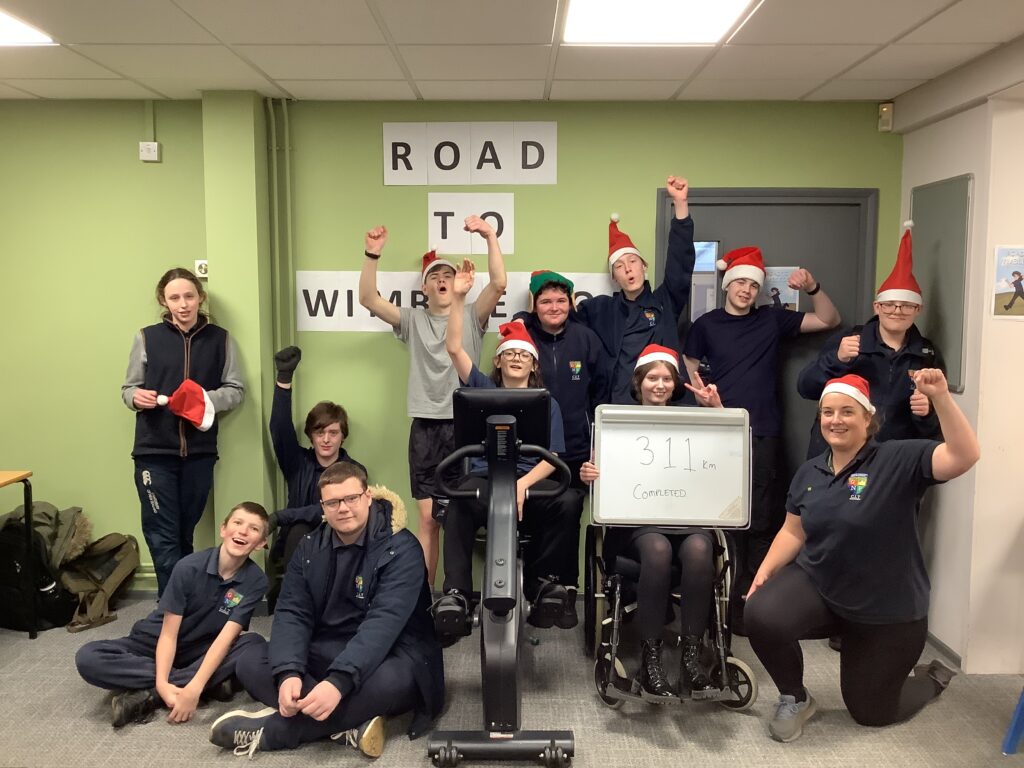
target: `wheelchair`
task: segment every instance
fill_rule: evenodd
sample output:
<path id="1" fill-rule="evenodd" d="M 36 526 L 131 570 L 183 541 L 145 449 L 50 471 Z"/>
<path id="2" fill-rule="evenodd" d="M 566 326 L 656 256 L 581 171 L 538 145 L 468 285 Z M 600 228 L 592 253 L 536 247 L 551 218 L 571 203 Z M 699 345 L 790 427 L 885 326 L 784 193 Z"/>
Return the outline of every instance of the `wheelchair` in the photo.
<path id="1" fill-rule="evenodd" d="M 586 655 L 594 658 L 594 682 L 599 699 L 610 708 L 619 708 L 627 701 L 656 701 L 641 688 L 639 668 L 634 675 L 628 674 L 620 652 L 623 623 L 636 606 L 629 596 L 639 577 L 640 563 L 619 554 L 609 563 L 603 554 L 604 527 L 591 523 L 586 528 L 584 582 L 584 650 Z M 709 529 L 714 539 L 715 571 L 708 632 L 702 642 L 702 661 L 709 670 L 709 677 L 717 692 L 708 699 L 726 708 L 739 711 L 750 708 L 757 699 L 758 685 L 754 673 L 746 663 L 730 654 L 731 632 L 727 622 L 733 558 L 731 540 L 722 529 Z M 685 700 L 681 692 L 671 699 L 657 698 L 658 703 L 680 703 Z M 673 564 L 672 585 L 679 584 L 679 567 Z M 676 645 L 680 644 L 679 635 L 673 630 L 668 639 Z M 673 602 L 678 604 L 678 594 L 672 594 Z"/>

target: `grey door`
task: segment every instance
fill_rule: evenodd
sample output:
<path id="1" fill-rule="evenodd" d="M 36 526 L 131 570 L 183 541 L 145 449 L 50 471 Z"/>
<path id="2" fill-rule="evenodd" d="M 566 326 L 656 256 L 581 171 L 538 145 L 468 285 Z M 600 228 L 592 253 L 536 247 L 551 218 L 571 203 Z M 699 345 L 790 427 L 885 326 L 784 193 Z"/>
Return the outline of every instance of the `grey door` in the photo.
<path id="1" fill-rule="evenodd" d="M 695 241 L 720 241 L 719 254 L 750 244 L 761 248 L 766 266 L 791 266 L 809 269 L 839 309 L 844 327 L 861 324 L 871 316 L 871 303 L 875 290 L 875 251 L 877 220 L 877 189 L 706 189 L 691 192 L 690 211 L 695 223 Z M 805 459 L 809 434 L 817 403 L 803 400 L 796 391 L 796 380 L 801 369 L 814 358 L 833 331 L 810 334 L 783 343 L 780 360 L 779 389 L 782 399 L 787 479 Z M 660 189 L 656 274 L 662 274 L 669 222 L 672 215 L 671 199 Z M 799 309 L 810 310 L 810 298 L 803 295 Z M 720 307 L 722 296 L 720 290 L 716 296 Z M 686 312 L 681 325 L 687 326 Z"/>

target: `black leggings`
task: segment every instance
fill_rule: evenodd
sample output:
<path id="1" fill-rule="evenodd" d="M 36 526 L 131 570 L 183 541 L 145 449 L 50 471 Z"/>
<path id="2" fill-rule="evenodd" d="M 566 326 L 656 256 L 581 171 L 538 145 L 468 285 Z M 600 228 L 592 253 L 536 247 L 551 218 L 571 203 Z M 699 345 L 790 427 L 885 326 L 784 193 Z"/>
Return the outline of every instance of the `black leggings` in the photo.
<path id="1" fill-rule="evenodd" d="M 804 570 L 792 562 L 771 578 L 750 598 L 745 610 L 745 622 L 751 646 L 782 694 L 801 697 L 803 693 L 803 657 L 798 640 L 841 635 L 840 684 L 844 702 L 853 719 L 862 725 L 883 726 L 909 719 L 942 691 L 927 675 L 907 677 L 921 656 L 927 633 L 927 618 L 897 624 L 861 624 L 842 619 L 828 607 Z"/>
<path id="2" fill-rule="evenodd" d="M 681 635 L 701 636 L 706 632 L 711 605 L 714 570 L 712 542 L 706 534 L 698 533 L 688 535 L 680 541 L 676 536 L 669 537 L 654 531 L 634 535 L 626 553 L 640 563 L 640 576 L 637 588 L 638 600 L 638 625 L 644 639 L 660 637 L 664 625 L 671 586 L 671 575 L 674 544 L 681 569 L 680 593 L 681 611 Z"/>

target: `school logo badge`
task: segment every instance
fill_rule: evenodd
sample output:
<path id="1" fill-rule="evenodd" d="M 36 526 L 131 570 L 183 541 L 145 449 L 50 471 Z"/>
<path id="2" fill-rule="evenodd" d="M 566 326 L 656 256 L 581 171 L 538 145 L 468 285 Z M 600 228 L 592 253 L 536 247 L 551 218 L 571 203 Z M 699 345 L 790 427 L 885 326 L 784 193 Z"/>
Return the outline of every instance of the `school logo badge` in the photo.
<path id="1" fill-rule="evenodd" d="M 851 493 L 850 500 L 860 501 L 868 482 L 868 475 L 865 473 L 856 473 L 850 475 L 847 482 L 847 486 Z"/>
<path id="2" fill-rule="evenodd" d="M 365 598 L 364 583 L 362 575 L 357 575 L 355 578 L 355 598 L 361 600 Z"/>
<path id="3" fill-rule="evenodd" d="M 224 595 L 221 607 L 220 607 L 219 611 L 226 615 L 230 615 L 232 609 L 239 605 L 244 596 L 233 589 L 229 589 Z"/>
<path id="4" fill-rule="evenodd" d="M 571 381 L 579 381 L 582 368 L 582 361 L 570 360 L 569 364 L 571 375 Z"/>
<path id="5" fill-rule="evenodd" d="M 643 314 L 649 323 L 649 327 L 654 327 L 657 322 L 657 315 L 655 311 L 651 309 L 646 309 Z"/>

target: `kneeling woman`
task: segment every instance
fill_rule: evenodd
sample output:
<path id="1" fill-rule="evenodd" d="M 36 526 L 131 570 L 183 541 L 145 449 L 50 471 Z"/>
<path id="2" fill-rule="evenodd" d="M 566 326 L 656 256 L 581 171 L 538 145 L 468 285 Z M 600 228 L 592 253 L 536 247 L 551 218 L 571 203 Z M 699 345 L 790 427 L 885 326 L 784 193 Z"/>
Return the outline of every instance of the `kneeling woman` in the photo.
<path id="1" fill-rule="evenodd" d="M 713 594 L 714 565 L 712 537 L 708 531 L 698 528 L 680 528 L 664 529 L 652 526 L 638 527 L 616 527 L 608 529 L 604 544 L 605 559 L 610 563 L 619 552 L 641 563 L 637 592 L 637 609 L 639 628 L 643 638 L 641 684 L 647 694 L 667 698 L 676 695 L 662 664 L 662 632 L 671 593 L 671 574 L 674 557 L 681 568 L 680 599 L 681 631 L 683 643 L 680 677 L 681 692 L 695 699 L 705 699 L 716 693 L 700 663 L 700 642 L 707 629 Z M 631 386 L 633 397 L 645 406 L 664 406 L 683 395 L 677 354 L 674 350 L 650 344 L 637 360 Z M 723 406 L 713 384 L 698 389 L 686 384 L 702 404 L 717 407 Z M 598 468 L 591 462 L 584 462 L 579 475 L 584 482 L 593 482 L 599 475 Z"/>
<path id="2" fill-rule="evenodd" d="M 532 626 L 570 628 L 578 622 L 568 587 L 575 587 L 575 564 L 578 557 L 579 522 L 582 511 L 582 495 L 572 487 L 554 498 L 526 498 L 528 489 L 551 489 L 557 484 L 548 478 L 556 467 L 534 457 L 519 456 L 517 471 L 517 504 L 521 530 L 534 534 L 524 555 L 523 594 L 532 606 L 527 620 Z M 475 488 L 482 494 L 477 498 L 452 501 L 444 525 L 444 595 L 435 606 L 436 630 L 448 641 L 468 633 L 469 596 L 472 590 L 472 552 L 476 531 L 487 524 L 487 465 L 483 459 L 474 459 L 469 475 L 461 480 L 460 489 Z M 467 260 L 456 274 L 446 334 L 446 346 L 460 380 L 468 387 L 503 388 L 542 387 L 536 347 L 522 323 L 506 323 L 499 328 L 501 338 L 494 359 L 494 371 L 490 377 L 481 373 L 462 346 L 462 316 L 465 297 L 474 283 L 474 265 Z M 550 398 L 550 451 L 557 454 L 565 451 L 562 415 L 556 400 Z"/>
<path id="3" fill-rule="evenodd" d="M 786 520 L 752 583 L 744 615 L 751 646 L 776 684 L 781 696 L 768 730 L 777 741 L 791 741 L 801 736 L 803 724 L 816 710 L 815 702 L 803 685 L 803 658 L 798 640 L 841 634 L 840 685 L 844 702 L 852 717 L 862 725 L 881 726 L 907 720 L 943 691 L 953 673 L 937 661 L 915 668 L 926 641 L 930 585 L 916 527 L 917 504 L 928 486 L 961 476 L 978 461 L 980 451 L 974 431 L 951 397 L 943 373 L 935 368 L 913 372 L 916 390 L 929 397 L 946 442 L 918 439 L 877 442 L 871 438 L 876 429 L 867 381 L 853 374 L 827 382 L 819 402 L 820 428 L 830 450 L 804 464 L 794 476 L 788 495 Z"/>

